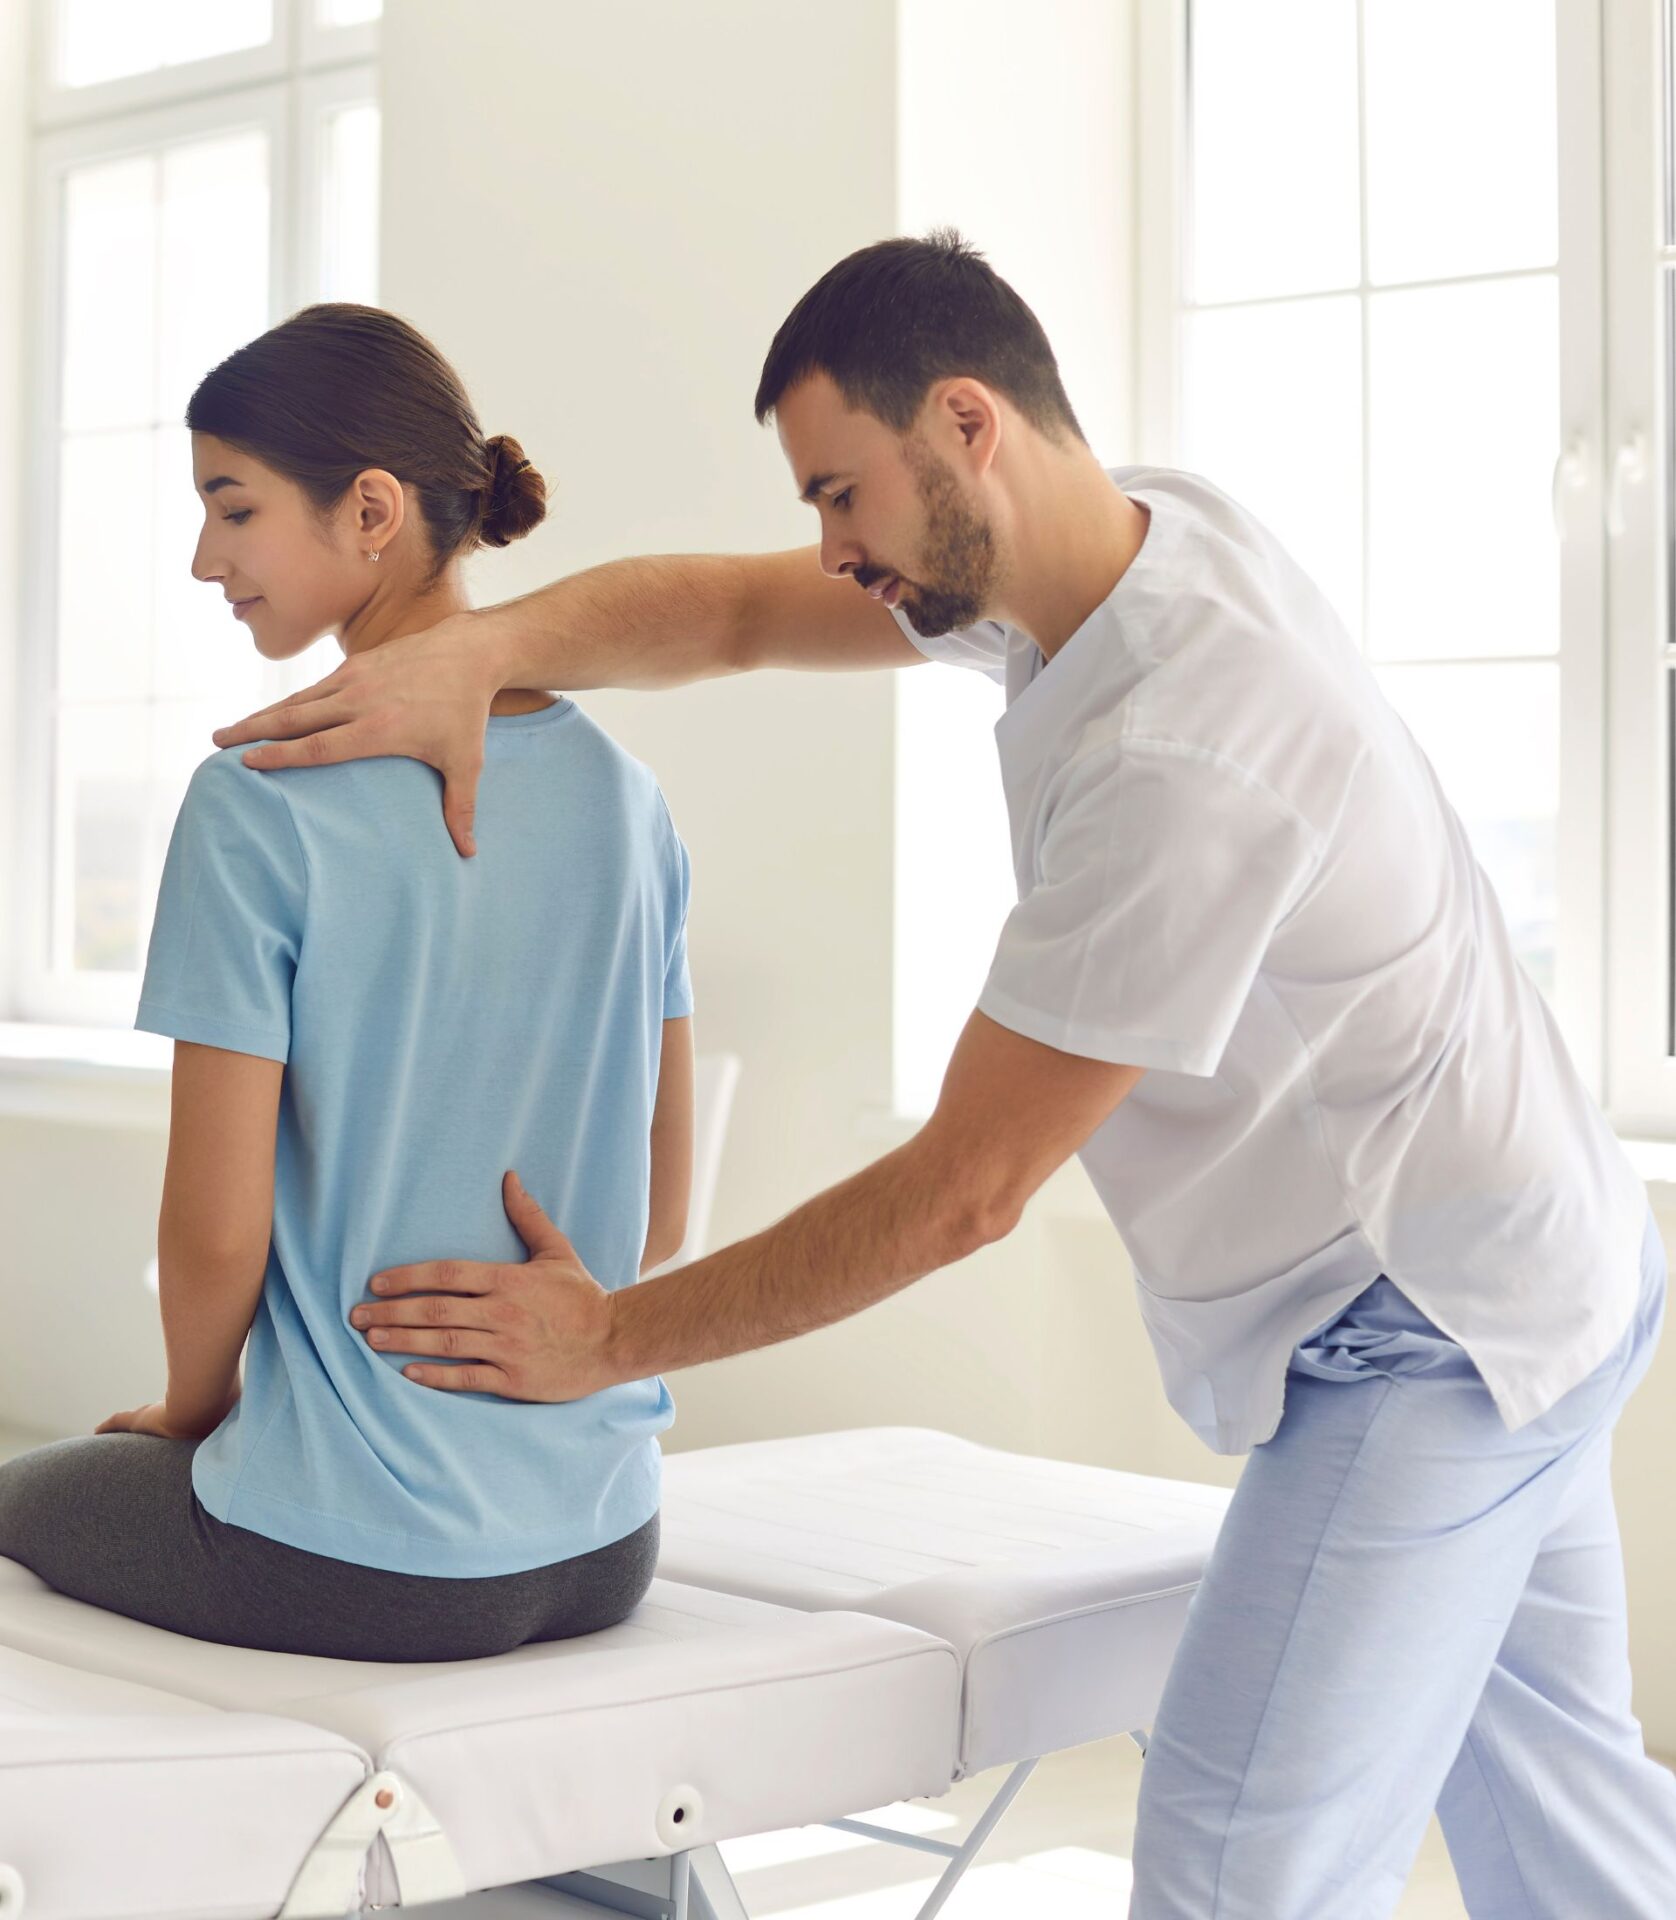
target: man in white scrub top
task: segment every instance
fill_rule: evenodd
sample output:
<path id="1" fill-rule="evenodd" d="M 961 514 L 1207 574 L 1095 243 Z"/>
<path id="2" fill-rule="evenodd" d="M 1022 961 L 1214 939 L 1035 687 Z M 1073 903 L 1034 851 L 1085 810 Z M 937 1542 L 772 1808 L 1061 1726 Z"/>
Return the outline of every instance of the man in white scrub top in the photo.
<path id="1" fill-rule="evenodd" d="M 926 655 L 1000 680 L 1008 705 L 996 728 L 1020 892 L 932 1116 L 914 1140 L 751 1239 L 613 1296 L 591 1281 L 561 1232 L 509 1178 L 505 1201 L 533 1259 L 401 1268 L 354 1319 L 387 1332 L 422 1384 L 551 1401 L 783 1339 L 850 1314 L 1005 1232 L 1052 1168 L 1078 1151 L 1124 1241 L 1172 1405 L 1214 1451 L 1249 1455 L 1152 1727 L 1137 1819 L 1131 1920 L 1370 1920 L 1394 1911 L 1434 1807 L 1473 1916 L 1662 1920 L 1676 1914 L 1676 1778 L 1647 1756 L 1631 1704 L 1622 1568 L 1609 1476 L 1611 1429 L 1662 1331 L 1667 1267 L 1645 1189 L 1581 1081 L 1437 777 L 1322 594 L 1266 529 L 1206 479 L 1168 469 L 1098 467 L 1030 309 L 954 234 L 862 248 L 811 287 L 775 336 L 756 397 L 823 529 L 819 553 L 619 561 L 351 659 L 315 687 L 215 735 L 266 768 L 407 752 L 443 772 L 447 826 L 466 855 L 487 704 L 502 687 L 666 686 L 754 666 L 902 666 Z M 468 1329 L 470 1364 L 425 1367 Z"/>
<path id="2" fill-rule="evenodd" d="M 1595 1368 L 1622 1332 L 1638 1295 L 1648 1192 L 1577 1075 L 1549 1009 L 1515 959 L 1502 915 L 1431 767 L 1326 600 L 1269 533 L 1206 480 L 1185 473 L 1126 467 L 1111 478 L 1149 516 L 1145 541 L 1116 587 L 1048 662 L 1028 635 L 1001 621 L 925 638 L 897 611 L 902 630 L 932 658 L 980 668 L 1005 685 L 1008 705 L 996 727 L 1020 902 L 1005 925 L 978 1008 L 1012 1030 L 1066 1051 L 1155 1069 L 1080 1155 L 1130 1255 L 1173 1405 L 1216 1452 L 1242 1454 L 1274 1434 L 1291 1348 L 1382 1272 L 1469 1352 L 1511 1427 L 1531 1418 Z"/>

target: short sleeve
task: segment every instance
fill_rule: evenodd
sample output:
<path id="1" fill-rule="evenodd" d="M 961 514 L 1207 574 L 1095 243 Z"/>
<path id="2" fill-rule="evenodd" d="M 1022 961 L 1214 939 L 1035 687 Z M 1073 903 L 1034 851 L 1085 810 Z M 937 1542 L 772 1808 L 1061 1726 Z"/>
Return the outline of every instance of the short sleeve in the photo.
<path id="1" fill-rule="evenodd" d="M 1282 799 L 1234 763 L 1194 747 L 1130 741 L 1067 767 L 1037 837 L 1035 882 L 1006 920 L 978 1007 L 1000 1024 L 1065 1052 L 1204 1077 L 1215 1073 L 1276 928 L 1309 883 L 1324 847 L 1318 833 Z"/>
<path id="2" fill-rule="evenodd" d="M 244 766 L 239 748 L 207 758 L 195 771 L 177 815 L 163 870 L 135 1025 L 138 1029 L 284 1062 L 290 1053 L 291 990 L 301 945 L 307 892 L 305 864 L 289 807 L 274 776 Z"/>
<path id="3" fill-rule="evenodd" d="M 686 928 L 691 886 L 691 865 L 688 851 L 671 824 L 674 855 L 666 897 L 664 922 L 665 926 L 664 1020 L 690 1015 L 694 1008 L 688 960 Z"/>
<path id="4" fill-rule="evenodd" d="M 1005 687 L 1009 632 L 1003 623 L 992 620 L 981 621 L 972 626 L 933 637 L 922 635 L 912 624 L 903 608 L 899 606 L 888 609 L 906 638 L 929 660 L 980 671 L 998 684 Z"/>

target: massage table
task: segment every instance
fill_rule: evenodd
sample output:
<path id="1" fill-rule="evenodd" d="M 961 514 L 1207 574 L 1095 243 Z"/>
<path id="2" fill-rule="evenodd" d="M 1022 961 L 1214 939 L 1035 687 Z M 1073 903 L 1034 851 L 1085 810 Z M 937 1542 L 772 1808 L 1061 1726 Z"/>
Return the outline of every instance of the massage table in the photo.
<path id="1" fill-rule="evenodd" d="M 603 1913 L 657 1920 L 747 1920 L 717 1842 L 817 1822 L 934 1855 L 944 1868 L 918 1919 L 938 1913 L 1041 1755 L 1124 1733 L 1141 1746 L 1229 1494 L 1218 1488 L 1012 1455 L 929 1430 L 889 1428 L 727 1446 L 667 1455 L 659 1574 L 636 1613 L 606 1632 L 457 1663 L 359 1662 L 277 1654 L 192 1640 L 74 1600 L 0 1556 L 0 1920 L 299 1920 L 429 1904 L 437 1920 L 534 1920 Z M 740 1071 L 738 1056 L 706 1053 L 696 1061 L 694 1193 L 677 1267 L 703 1253 L 722 1145 Z M 854 1811 L 940 1795 L 969 1774 L 1006 1766 L 1001 1786 L 961 1845 L 855 1820 Z"/>
<path id="2" fill-rule="evenodd" d="M 1224 1489 L 1008 1454 L 933 1431 L 895 1427 L 756 1442 L 667 1455 L 659 1576 L 629 1619 L 597 1634 L 454 1663 L 360 1662 L 280 1654 L 197 1641 L 76 1601 L 0 1557 L 0 1920 L 301 1920 L 433 1903 L 443 1917 L 631 1914 L 646 1920 L 746 1920 L 717 1842 L 817 1822 L 933 1853 L 944 1870 L 921 1915 L 937 1913 L 1041 1755 L 1125 1733 L 1141 1746 L 1229 1495 Z M 941 1795 L 969 1773 L 1008 1768 L 1000 1789 L 961 1845 L 855 1820 L 856 1811 Z"/>

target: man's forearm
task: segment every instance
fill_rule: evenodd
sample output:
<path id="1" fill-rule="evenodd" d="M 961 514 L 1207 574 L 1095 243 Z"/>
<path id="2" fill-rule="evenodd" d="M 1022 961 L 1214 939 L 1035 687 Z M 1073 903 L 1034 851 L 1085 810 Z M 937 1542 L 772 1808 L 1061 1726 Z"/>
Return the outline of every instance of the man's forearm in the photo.
<path id="1" fill-rule="evenodd" d="M 711 1360 L 785 1340 L 846 1318 L 1001 1236 L 1010 1224 L 953 1201 L 927 1181 L 923 1162 L 911 1142 L 805 1204 L 761 1234 L 611 1296 L 612 1320 L 606 1358 L 612 1384 Z"/>
<path id="2" fill-rule="evenodd" d="M 654 689 L 680 685 L 737 671 L 745 572 L 737 557 L 722 555 L 671 555 L 627 558 L 587 569 L 477 615 L 491 628 L 505 688 L 577 690 L 606 687 Z"/>

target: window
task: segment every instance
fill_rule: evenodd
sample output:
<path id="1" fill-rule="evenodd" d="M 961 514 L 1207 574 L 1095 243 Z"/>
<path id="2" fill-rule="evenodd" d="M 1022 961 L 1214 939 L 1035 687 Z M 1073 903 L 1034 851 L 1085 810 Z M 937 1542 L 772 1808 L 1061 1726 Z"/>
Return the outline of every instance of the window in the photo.
<path id="1" fill-rule="evenodd" d="M 1253 9 L 1234 0 L 1192 0 L 1187 12 L 1186 244 L 1182 266 L 1179 464 L 1203 472 L 1267 521 L 1327 592 L 1434 764 L 1500 897 L 1520 959 L 1542 989 L 1554 989 L 1558 778 L 1559 551 L 1549 498 L 1560 424 L 1555 29 L 1553 0 L 1299 0 Z"/>
<path id="2" fill-rule="evenodd" d="M 1002 922 L 1016 898 L 1006 811 L 992 732 L 1003 706 L 1001 688 L 974 670 L 929 664 L 896 674 L 893 1056 L 893 1112 L 908 1118 L 932 1113 L 951 1052 L 982 988 Z"/>
<path id="3" fill-rule="evenodd" d="M 38 0 L 36 321 L 32 343 L 29 467 L 36 519 L 29 536 L 19 704 L 20 848 L 16 1018 L 127 1025 L 132 1019 L 160 871 L 174 817 L 192 769 L 212 751 L 211 729 L 329 671 L 317 652 L 279 667 L 261 660 L 214 591 L 189 576 L 199 517 L 182 414 L 197 378 L 234 348 L 313 298 L 374 298 L 378 207 L 375 5 L 345 0 L 178 0 L 138 7 L 125 0 Z"/>
<path id="4" fill-rule="evenodd" d="M 1607 1004 L 1648 993 L 1619 937 L 1606 944 L 1606 742 L 1605 717 L 1608 517 L 1602 477 L 1608 337 L 1602 178 L 1621 138 L 1617 116 L 1600 116 L 1604 27 L 1599 0 L 1274 0 L 1258 10 L 1235 0 L 1170 0 L 1143 13 L 1140 76 L 1142 458 L 1201 471 L 1266 521 L 1328 592 L 1390 699 L 1432 761 L 1499 901 L 1521 963 L 1552 1006 L 1580 1072 L 1620 1126 L 1676 1126 L 1676 1099 L 1632 1115 L 1620 1102 L 1627 1056 L 1604 1047 Z M 1622 849 L 1646 850 L 1671 802 L 1643 776 L 1639 800 L 1612 824 Z M 1623 512 L 1634 481 L 1627 455 L 1618 468 Z M 1653 12 L 1655 0 L 1624 0 L 1617 13 Z M 1613 626 L 1614 673 L 1627 636 Z"/>

